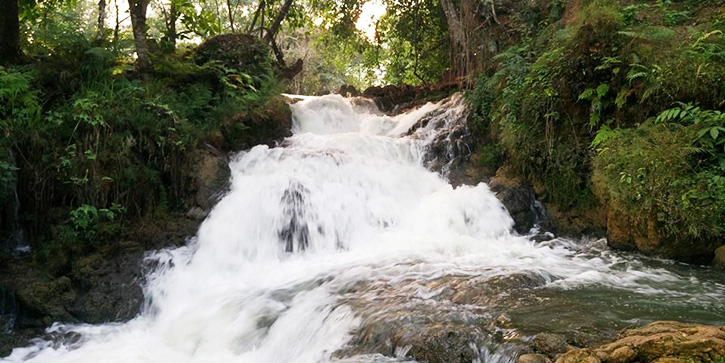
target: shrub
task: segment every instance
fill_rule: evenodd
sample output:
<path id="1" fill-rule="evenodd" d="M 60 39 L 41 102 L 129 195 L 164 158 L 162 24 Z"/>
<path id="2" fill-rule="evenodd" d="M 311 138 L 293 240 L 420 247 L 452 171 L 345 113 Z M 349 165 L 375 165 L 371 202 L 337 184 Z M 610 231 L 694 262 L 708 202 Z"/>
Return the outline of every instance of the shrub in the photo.
<path id="1" fill-rule="evenodd" d="M 654 221 L 660 234 L 671 241 L 704 241 L 716 239 L 725 233 L 722 221 L 725 216 L 725 179 L 719 166 L 697 166 L 705 150 L 692 144 L 698 140 L 697 128 L 692 125 L 668 124 L 649 122 L 636 129 L 619 130 L 601 143 L 594 161 L 595 168 L 593 179 L 597 195 L 607 203 L 614 214 L 633 222 L 638 229 L 647 230 L 649 221 Z"/>

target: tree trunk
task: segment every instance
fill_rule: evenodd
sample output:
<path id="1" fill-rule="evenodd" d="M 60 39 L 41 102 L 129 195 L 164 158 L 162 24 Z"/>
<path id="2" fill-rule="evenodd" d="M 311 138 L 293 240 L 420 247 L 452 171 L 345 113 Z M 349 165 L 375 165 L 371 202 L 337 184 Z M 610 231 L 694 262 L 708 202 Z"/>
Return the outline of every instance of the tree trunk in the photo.
<path id="1" fill-rule="evenodd" d="M 106 0 L 99 0 L 98 5 L 99 12 L 98 17 L 97 24 L 97 33 L 96 40 L 101 41 L 105 40 L 104 32 L 106 12 Z"/>
<path id="2" fill-rule="evenodd" d="M 256 10 L 252 21 L 247 30 L 247 33 L 250 34 L 254 31 L 257 20 L 262 12 L 264 11 L 265 4 L 265 0 L 260 0 L 257 10 Z"/>
<path id="3" fill-rule="evenodd" d="M 0 63 L 15 62 L 21 58 L 20 41 L 19 11 L 18 0 L 0 0 Z"/>
<path id="4" fill-rule="evenodd" d="M 294 0 L 286 0 L 270 27 L 264 39 L 269 43 L 270 43 L 277 33 L 282 22 L 286 16 Z"/>
<path id="5" fill-rule="evenodd" d="M 176 50 L 176 43 L 178 35 L 176 27 L 176 23 L 179 17 L 178 11 L 176 7 L 176 3 L 172 0 L 170 4 L 169 13 L 168 17 L 166 21 L 166 34 L 167 40 L 171 46 L 171 49 Z"/>
<path id="6" fill-rule="evenodd" d="M 445 14 L 449 30 L 449 35 L 451 43 L 451 67 L 454 72 L 459 75 L 465 74 L 465 54 L 467 53 L 465 50 L 467 46 L 465 32 L 457 10 L 452 0 L 441 0 L 441 4 Z"/>
<path id="7" fill-rule="evenodd" d="M 176 47 L 176 43 L 178 36 L 177 32 L 176 23 L 179 17 L 179 15 L 178 11 L 174 2 L 172 2 L 171 5 L 171 9 L 170 11 L 172 20 L 169 27 L 170 39 L 174 47 L 175 50 Z"/>
<path id="8" fill-rule="evenodd" d="M 119 11 L 118 0 L 114 0 L 115 12 L 115 25 L 114 29 L 113 38 L 114 49 L 117 50 L 118 48 L 119 35 L 120 27 L 120 18 Z"/>
<path id="9" fill-rule="evenodd" d="M 148 0 L 129 0 L 129 6 L 131 18 L 132 28 L 137 56 L 137 60 L 136 65 L 139 70 L 146 70 L 150 68 L 151 64 L 147 42 L 146 31 L 146 15 L 148 4 Z"/>
<path id="10" fill-rule="evenodd" d="M 234 25 L 233 13 L 232 9 L 231 0 L 227 0 L 226 2 L 228 10 L 228 20 L 229 18 L 231 32 L 233 33 L 235 32 Z"/>

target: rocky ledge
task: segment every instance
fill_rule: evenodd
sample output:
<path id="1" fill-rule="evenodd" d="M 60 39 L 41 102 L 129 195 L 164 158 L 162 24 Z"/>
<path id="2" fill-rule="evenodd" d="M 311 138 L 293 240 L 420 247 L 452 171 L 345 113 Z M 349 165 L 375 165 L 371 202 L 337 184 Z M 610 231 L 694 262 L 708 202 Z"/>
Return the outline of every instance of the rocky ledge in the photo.
<path id="1" fill-rule="evenodd" d="M 652 323 L 643 327 L 626 329 L 620 332 L 615 341 L 592 348 L 577 348 L 567 345 L 566 341 L 548 337 L 540 338 L 541 334 L 534 339 L 534 348 L 536 353 L 520 355 L 517 363 L 544 363 L 548 362 L 565 363 L 662 363 L 695 362 L 720 363 L 725 362 L 725 327 L 696 324 L 691 324 L 668 321 L 661 321 Z"/>

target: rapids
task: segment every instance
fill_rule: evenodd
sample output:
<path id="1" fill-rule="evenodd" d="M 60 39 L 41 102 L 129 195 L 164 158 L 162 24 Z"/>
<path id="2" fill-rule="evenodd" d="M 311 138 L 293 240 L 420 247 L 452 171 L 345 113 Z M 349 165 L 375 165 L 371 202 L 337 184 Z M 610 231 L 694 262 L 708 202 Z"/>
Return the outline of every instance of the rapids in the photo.
<path id="1" fill-rule="evenodd" d="M 441 320 L 460 324 L 492 324 L 470 338 L 476 361 L 513 361 L 514 355 L 505 349 L 506 342 L 529 332 L 578 328 L 607 329 L 663 318 L 725 324 L 725 287 L 705 269 L 609 251 L 603 241 L 554 239 L 540 244 L 514 232 L 512 218 L 486 185 L 451 187 L 444 173 L 429 171 L 427 152 L 441 130 L 465 121 L 465 108 L 460 96 L 392 117 L 381 114 L 370 101 L 331 96 L 307 97 L 292 105 L 294 134 L 277 147 L 257 146 L 236 155 L 231 162 L 231 187 L 185 247 L 155 252 L 147 259 L 157 267 L 146 276 L 144 310 L 134 319 L 123 324 L 89 325 L 56 324 L 48 330 L 55 339 L 38 339 L 30 347 L 18 348 L 0 362 L 89 363 L 152 363 L 393 362 L 404 361 L 411 346 L 384 342 L 388 352 L 359 338 L 359 332 L 377 323 L 380 331 L 398 325 L 415 332 Z"/>

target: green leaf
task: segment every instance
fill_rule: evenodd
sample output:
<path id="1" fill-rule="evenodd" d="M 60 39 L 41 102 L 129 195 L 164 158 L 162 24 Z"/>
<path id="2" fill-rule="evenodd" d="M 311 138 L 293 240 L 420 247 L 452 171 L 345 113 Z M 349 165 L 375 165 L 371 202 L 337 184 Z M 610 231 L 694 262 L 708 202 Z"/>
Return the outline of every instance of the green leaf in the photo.
<path id="1" fill-rule="evenodd" d="M 609 90 L 609 85 L 607 84 L 600 84 L 597 88 L 597 90 L 596 90 L 599 97 L 604 97 L 602 96 L 606 95 Z"/>
<path id="2" fill-rule="evenodd" d="M 710 134 L 713 139 L 713 140 L 717 139 L 719 132 L 717 127 L 712 127 L 710 130 Z"/>
<path id="3" fill-rule="evenodd" d="M 705 128 L 700 130 L 696 133 L 697 138 L 702 138 L 709 130 L 708 128 Z"/>

